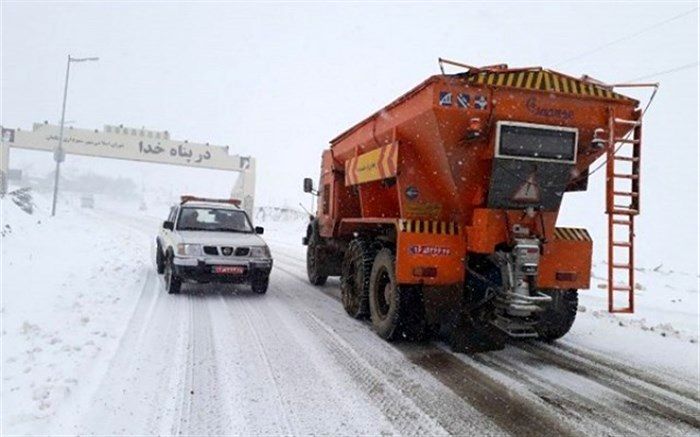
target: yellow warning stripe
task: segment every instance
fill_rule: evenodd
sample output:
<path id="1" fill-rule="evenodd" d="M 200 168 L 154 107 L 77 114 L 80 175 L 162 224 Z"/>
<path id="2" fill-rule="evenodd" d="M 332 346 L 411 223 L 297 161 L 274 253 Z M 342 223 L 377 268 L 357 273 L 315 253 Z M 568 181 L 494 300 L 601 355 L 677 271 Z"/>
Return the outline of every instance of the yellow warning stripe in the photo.
<path id="1" fill-rule="evenodd" d="M 536 73 L 535 78 L 536 76 L 535 80 L 534 89 L 543 89 L 539 86 L 542 84 L 542 80 L 544 75 L 544 72 L 540 71 Z"/>
<path id="2" fill-rule="evenodd" d="M 444 235 L 459 235 L 460 231 L 459 223 L 453 222 L 449 222 L 429 220 L 407 219 L 399 220 L 399 229 L 401 232 L 420 233 Z"/>
<path id="3" fill-rule="evenodd" d="M 345 162 L 345 185 L 348 186 L 395 177 L 397 173 L 398 157 L 398 143 L 395 142 L 352 158 Z"/>
<path id="4" fill-rule="evenodd" d="M 621 100 L 631 100 L 630 98 L 614 92 L 607 88 L 601 86 L 575 79 L 547 70 L 532 70 L 528 71 L 502 72 L 480 72 L 469 76 L 468 82 L 478 85 L 483 85 L 502 86 L 547 91 L 551 91 L 559 93 L 568 94 L 589 96 L 601 98 Z"/>
<path id="5" fill-rule="evenodd" d="M 562 228 L 556 227 L 554 233 L 555 239 L 562 240 L 587 241 L 592 241 L 591 237 L 587 230 L 582 228 Z"/>

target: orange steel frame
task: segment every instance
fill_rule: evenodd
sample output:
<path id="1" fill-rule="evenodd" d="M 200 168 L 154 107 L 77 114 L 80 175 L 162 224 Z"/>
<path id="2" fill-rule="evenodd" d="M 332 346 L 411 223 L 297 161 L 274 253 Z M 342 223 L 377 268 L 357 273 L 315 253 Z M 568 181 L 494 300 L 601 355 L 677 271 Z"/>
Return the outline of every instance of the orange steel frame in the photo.
<path id="1" fill-rule="evenodd" d="M 539 287 L 564 289 L 589 287 L 592 245 L 590 241 L 557 240 L 554 236 L 558 211 L 537 212 L 532 218 L 519 210 L 504 211 L 485 207 L 494 155 L 493 141 L 496 121 L 506 120 L 578 128 L 579 150 L 572 182 L 584 177 L 590 165 L 607 151 L 591 147 L 595 129 L 609 127 L 614 137 L 623 137 L 630 127 L 617 125 L 608 127 L 610 110 L 627 119 L 632 119 L 639 102 L 630 98 L 616 99 L 475 83 L 466 75 L 439 75 L 431 77 L 407 93 L 331 141 L 331 147 L 323 153 L 320 191 L 329 190 L 327 207 L 319 206 L 318 214 L 320 235 L 327 238 L 350 239 L 354 233 L 394 229 L 397 246 L 397 277 L 400 283 L 453 284 L 465 280 L 464 262 L 469 253 L 494 253 L 498 244 L 510 242 L 509 228 L 516 224 L 528 227 L 536 235 L 545 239 L 538 282 Z M 395 178 L 345 186 L 345 162 L 369 151 L 393 143 L 398 143 L 398 168 Z M 398 231 L 398 219 L 430 220 L 459 223 L 461 232 L 457 235 L 436 235 L 429 233 L 410 233 Z M 486 109 L 457 107 L 453 98 L 460 93 L 470 96 L 472 104 L 478 95 L 487 101 Z M 417 279 L 412 272 L 420 266 L 437 266 L 438 276 Z M 442 256 L 419 256 L 411 254 L 423 246 L 435 246 Z M 406 189 L 415 187 L 420 194 L 420 202 L 407 198 Z M 450 107 L 441 105 L 440 96 L 452 92 L 453 101 Z M 503 72 L 524 71 L 528 69 L 508 70 L 496 65 L 487 70 Z M 476 125 L 479 137 L 464 141 Z M 557 279 L 558 273 L 567 273 L 569 280 Z M 559 74 L 540 69 L 545 74 Z M 564 113 L 567 117 L 551 117 Z"/>
<path id="2" fill-rule="evenodd" d="M 606 212 L 608 216 L 608 308 L 609 312 L 623 313 L 634 313 L 635 268 L 634 247 L 635 236 L 634 217 L 640 213 L 640 171 L 641 149 L 641 112 L 636 112 L 633 119 L 623 119 L 617 118 L 615 113 L 611 110 L 608 125 L 609 135 L 607 145 L 606 178 Z M 622 125 L 632 126 L 631 136 L 615 137 L 616 127 Z M 615 306 L 616 296 L 620 292 L 627 292 L 627 307 Z M 616 280 L 615 272 L 620 270 L 626 272 L 626 282 L 620 286 Z M 629 189 L 625 191 L 615 183 L 621 180 L 629 180 Z M 615 229 L 625 228 L 624 240 L 619 240 L 615 233 Z M 629 163 L 628 173 L 616 166 L 617 162 Z M 626 250 L 626 258 L 621 262 L 615 262 L 619 257 L 619 250 Z M 629 200 L 629 204 L 619 205 L 616 199 L 621 197 Z M 627 149 L 631 148 L 631 154 Z"/>

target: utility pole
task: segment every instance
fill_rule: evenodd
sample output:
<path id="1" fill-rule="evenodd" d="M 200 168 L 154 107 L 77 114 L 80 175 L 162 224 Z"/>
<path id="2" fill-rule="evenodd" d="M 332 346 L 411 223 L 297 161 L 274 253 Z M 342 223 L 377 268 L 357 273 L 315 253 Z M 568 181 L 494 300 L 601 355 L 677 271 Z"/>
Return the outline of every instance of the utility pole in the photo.
<path id="1" fill-rule="evenodd" d="M 6 145 L 5 138 L 6 132 L 4 127 L 0 126 L 0 133 L 2 134 L 0 138 L 0 196 L 4 196 L 7 192 L 8 188 L 9 156 L 9 144 Z M 8 129 L 7 134 L 9 138 L 10 132 Z"/>
<path id="2" fill-rule="evenodd" d="M 56 163 L 55 172 L 52 207 L 51 216 L 55 216 L 59 182 L 60 168 L 60 164 L 65 160 L 65 153 L 62 148 L 64 135 L 64 127 L 67 96 L 70 68 L 71 62 L 77 62 L 96 61 L 100 59 L 96 57 L 82 58 L 72 58 L 69 54 L 68 56 L 64 88 L 62 109 L 60 125 L 59 142 L 57 147 L 54 151 L 54 159 Z"/>

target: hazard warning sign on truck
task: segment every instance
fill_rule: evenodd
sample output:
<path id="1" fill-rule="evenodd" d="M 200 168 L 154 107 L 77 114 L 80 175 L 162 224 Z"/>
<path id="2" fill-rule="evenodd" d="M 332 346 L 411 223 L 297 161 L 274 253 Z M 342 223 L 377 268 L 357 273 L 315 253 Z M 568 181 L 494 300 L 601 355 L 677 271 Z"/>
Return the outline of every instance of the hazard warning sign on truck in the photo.
<path id="1" fill-rule="evenodd" d="M 536 173 L 532 172 L 528 177 L 518 188 L 513 195 L 511 199 L 514 202 L 527 203 L 540 202 L 540 188 L 537 183 L 536 177 Z"/>
<path id="2" fill-rule="evenodd" d="M 393 143 L 362 154 L 345 162 L 345 185 L 353 185 L 390 178 L 396 176 L 398 153 L 398 143 Z"/>
<path id="3" fill-rule="evenodd" d="M 540 210 L 551 211 L 559 208 L 566 188 L 572 177 L 571 172 L 573 164 L 558 162 L 542 162 L 501 158 L 495 158 L 489 188 L 487 207 L 492 208 L 519 209 L 530 207 Z"/>

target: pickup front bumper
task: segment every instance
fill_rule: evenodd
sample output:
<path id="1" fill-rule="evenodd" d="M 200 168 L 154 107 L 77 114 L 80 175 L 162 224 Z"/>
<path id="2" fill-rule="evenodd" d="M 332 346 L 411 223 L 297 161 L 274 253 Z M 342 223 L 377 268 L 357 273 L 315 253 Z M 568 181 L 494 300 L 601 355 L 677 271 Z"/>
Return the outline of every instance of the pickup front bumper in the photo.
<path id="1" fill-rule="evenodd" d="M 182 280 L 203 283 L 213 282 L 228 283 L 250 283 L 255 280 L 261 280 L 268 277 L 272 268 L 273 263 L 272 259 L 235 260 L 227 260 L 226 262 L 210 261 L 200 259 L 175 257 L 173 265 L 175 275 Z M 243 273 L 239 274 L 230 274 L 214 273 L 215 266 L 239 266 L 243 267 Z"/>

